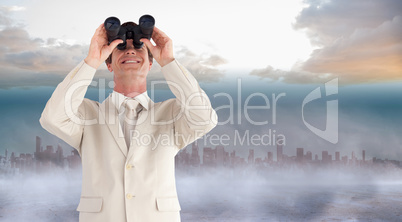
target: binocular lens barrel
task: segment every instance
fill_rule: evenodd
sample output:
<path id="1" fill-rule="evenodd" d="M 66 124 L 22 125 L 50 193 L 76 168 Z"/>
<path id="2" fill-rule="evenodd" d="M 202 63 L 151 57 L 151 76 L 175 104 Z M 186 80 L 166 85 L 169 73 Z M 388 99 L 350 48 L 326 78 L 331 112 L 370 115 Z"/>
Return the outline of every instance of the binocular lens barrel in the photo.
<path id="1" fill-rule="evenodd" d="M 141 28 L 142 33 L 146 35 L 151 35 L 155 24 L 155 20 L 152 16 L 148 15 L 144 15 L 140 17 L 139 21 L 139 25 Z"/>
<path id="2" fill-rule="evenodd" d="M 104 23 L 104 26 L 106 30 L 109 43 L 114 40 L 118 37 L 118 35 L 120 28 L 120 24 L 121 24 L 119 19 L 115 17 L 110 17 L 106 19 Z"/>

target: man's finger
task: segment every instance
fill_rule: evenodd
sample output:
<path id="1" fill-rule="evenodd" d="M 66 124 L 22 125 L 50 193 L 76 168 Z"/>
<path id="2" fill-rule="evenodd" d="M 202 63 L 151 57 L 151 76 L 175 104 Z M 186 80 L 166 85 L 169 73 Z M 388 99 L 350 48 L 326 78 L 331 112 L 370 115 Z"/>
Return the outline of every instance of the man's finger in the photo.
<path id="1" fill-rule="evenodd" d="M 155 37 L 166 36 L 167 36 L 165 33 L 156 27 L 154 27 L 154 28 L 152 37 L 153 39 L 155 34 Z"/>
<path id="2" fill-rule="evenodd" d="M 117 47 L 118 44 L 123 43 L 123 40 L 121 39 L 117 39 L 115 40 L 112 42 L 111 42 L 109 46 L 111 47 L 111 51 L 112 50 Z"/>
<path id="3" fill-rule="evenodd" d="M 157 45 L 163 42 L 163 40 L 168 36 L 165 33 L 156 27 L 154 27 L 154 32 L 153 30 L 152 38 Z"/>
<path id="4" fill-rule="evenodd" d="M 151 41 L 145 38 L 139 40 L 144 43 L 150 50 L 152 52 L 155 46 L 150 42 Z"/>
<path id="5" fill-rule="evenodd" d="M 93 37 L 92 35 L 92 39 L 98 38 L 97 37 L 99 34 L 103 26 L 103 22 L 95 31 Z"/>
<path id="6" fill-rule="evenodd" d="M 102 29 L 103 25 L 103 24 L 104 23 L 100 24 L 96 30 L 96 32 Z"/>

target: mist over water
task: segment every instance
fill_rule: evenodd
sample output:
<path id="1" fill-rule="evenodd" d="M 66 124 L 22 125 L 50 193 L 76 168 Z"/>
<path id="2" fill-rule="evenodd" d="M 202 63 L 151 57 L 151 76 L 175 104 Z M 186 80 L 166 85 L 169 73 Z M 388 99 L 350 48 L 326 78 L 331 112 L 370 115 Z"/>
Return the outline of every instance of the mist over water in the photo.
<path id="1" fill-rule="evenodd" d="M 3 175 L 0 179 L 0 221 L 12 221 L 16 222 L 31 221 L 42 221 L 46 222 L 55 221 L 78 221 L 78 214 L 75 210 L 79 203 L 81 188 L 81 182 L 80 171 L 65 172 L 60 170 L 55 172 L 38 175 L 33 174 L 29 175 Z"/>
<path id="2" fill-rule="evenodd" d="M 256 169 L 252 167 L 237 168 L 179 168 L 176 172 L 178 194 L 181 206 L 182 221 L 356 221 L 402 221 L 402 169 L 391 165 L 374 168 L 324 169 L 303 169 L 295 167 L 284 169 Z M 27 176 L 17 175 L 5 175 L 0 178 L 0 221 L 78 221 L 78 214 L 75 210 L 78 204 L 81 190 L 81 176 L 79 171 L 62 171 L 45 174 Z"/>
<path id="3" fill-rule="evenodd" d="M 285 170 L 263 172 L 246 170 L 237 174 L 230 171 L 221 170 L 212 174 L 206 174 L 202 176 L 179 176 L 178 189 L 182 207 L 182 221 L 190 221 L 195 218 L 199 221 L 331 221 L 400 221 L 402 218 L 400 214 L 402 207 L 402 170 L 390 167 L 376 172 L 371 169 L 337 170 L 333 169 L 303 170 L 294 168 Z"/>

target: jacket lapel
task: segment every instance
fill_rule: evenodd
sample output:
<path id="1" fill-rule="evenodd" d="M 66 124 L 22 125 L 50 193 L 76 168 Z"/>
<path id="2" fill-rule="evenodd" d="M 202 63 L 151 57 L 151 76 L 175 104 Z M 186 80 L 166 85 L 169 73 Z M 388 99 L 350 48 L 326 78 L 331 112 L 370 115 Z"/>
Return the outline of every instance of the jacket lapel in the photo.
<path id="1" fill-rule="evenodd" d="M 109 95 L 109 97 L 101 104 L 100 105 L 100 112 L 105 121 L 104 122 L 108 127 L 114 139 L 118 145 L 119 148 L 123 154 L 123 155 L 127 157 L 127 153 L 128 151 L 126 143 L 121 128 L 119 124 L 119 119 L 118 112 L 116 108 L 112 102 Z"/>

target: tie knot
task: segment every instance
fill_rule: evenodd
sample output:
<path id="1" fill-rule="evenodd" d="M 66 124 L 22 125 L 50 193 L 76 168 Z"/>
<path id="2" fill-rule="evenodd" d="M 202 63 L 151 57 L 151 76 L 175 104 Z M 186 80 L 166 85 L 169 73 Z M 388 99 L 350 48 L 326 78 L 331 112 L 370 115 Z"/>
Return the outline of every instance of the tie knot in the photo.
<path id="1" fill-rule="evenodd" d="M 125 105 L 126 109 L 131 110 L 133 110 L 138 111 L 136 110 L 140 108 L 139 102 L 137 100 L 133 99 L 127 99 Z"/>

